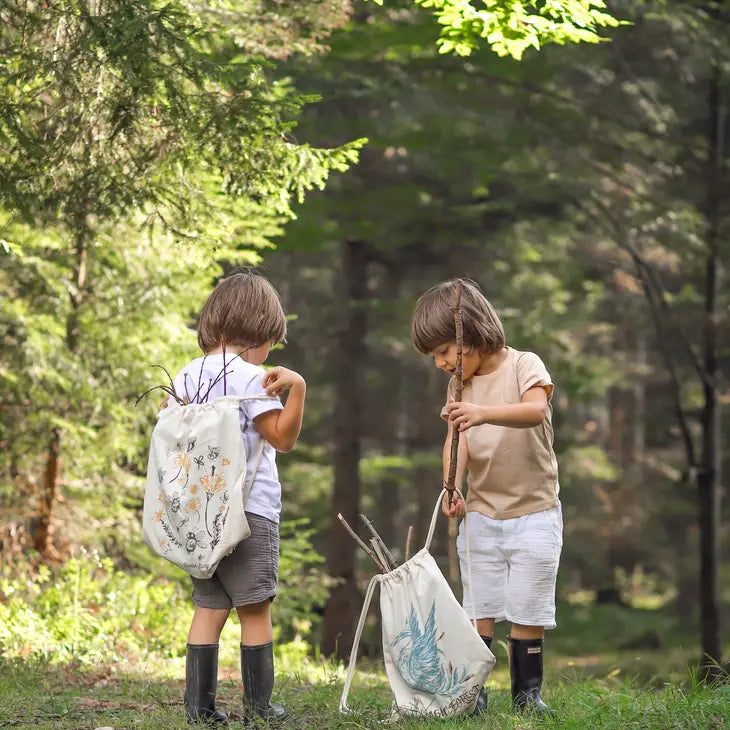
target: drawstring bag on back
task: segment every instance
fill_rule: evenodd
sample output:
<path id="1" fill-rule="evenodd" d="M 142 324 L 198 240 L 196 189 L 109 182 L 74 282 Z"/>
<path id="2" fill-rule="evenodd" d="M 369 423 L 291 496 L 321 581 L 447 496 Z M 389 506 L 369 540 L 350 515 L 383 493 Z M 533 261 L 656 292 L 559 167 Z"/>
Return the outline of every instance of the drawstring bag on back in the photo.
<path id="1" fill-rule="evenodd" d="M 347 701 L 354 674 L 360 639 L 375 587 L 380 585 L 383 651 L 386 672 L 393 695 L 393 705 L 390 719 L 394 721 L 407 716 L 432 717 L 447 717 L 473 711 L 479 692 L 495 664 L 495 657 L 481 639 L 476 628 L 458 601 L 429 551 L 444 491 L 436 503 L 424 548 L 403 564 L 386 573 L 375 575 L 370 581 L 354 639 L 347 675 L 340 703 L 340 712 L 350 712 Z M 470 571 L 467 534 L 467 564 Z"/>
<path id="2" fill-rule="evenodd" d="M 151 438 L 143 512 L 143 540 L 158 554 L 197 578 L 211 578 L 221 559 L 251 534 L 244 510 L 265 445 L 263 438 L 253 457 L 253 469 L 246 484 L 247 459 L 241 433 L 239 410 L 241 401 L 273 399 L 267 395 L 239 396 L 224 396 L 209 402 L 183 404 L 173 391 L 168 406 L 160 413 Z"/>

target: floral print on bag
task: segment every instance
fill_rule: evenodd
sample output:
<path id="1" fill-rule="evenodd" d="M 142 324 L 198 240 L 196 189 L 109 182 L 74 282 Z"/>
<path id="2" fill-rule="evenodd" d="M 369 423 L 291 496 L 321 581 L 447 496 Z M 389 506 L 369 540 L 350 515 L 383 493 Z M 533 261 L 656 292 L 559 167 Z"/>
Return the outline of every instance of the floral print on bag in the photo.
<path id="1" fill-rule="evenodd" d="M 214 548 L 218 543 L 228 515 L 230 497 L 227 486 L 224 468 L 232 463 L 228 457 L 219 458 L 222 448 L 208 444 L 207 451 L 192 455 L 197 439 L 191 438 L 186 445 L 188 450 L 183 451 L 181 442 L 175 445 L 178 449 L 168 452 L 170 470 L 158 469 L 158 476 L 162 485 L 164 475 L 168 472 L 175 475 L 167 482 L 181 488 L 168 494 L 161 490 L 158 497 L 163 507 L 155 512 L 153 520 L 161 525 L 166 537 L 159 539 L 159 547 L 166 554 L 174 547 L 183 548 L 192 555 L 197 549 Z M 189 477 L 193 464 L 207 471 L 194 483 L 190 483 Z M 205 497 L 204 501 L 199 493 L 202 487 Z"/>

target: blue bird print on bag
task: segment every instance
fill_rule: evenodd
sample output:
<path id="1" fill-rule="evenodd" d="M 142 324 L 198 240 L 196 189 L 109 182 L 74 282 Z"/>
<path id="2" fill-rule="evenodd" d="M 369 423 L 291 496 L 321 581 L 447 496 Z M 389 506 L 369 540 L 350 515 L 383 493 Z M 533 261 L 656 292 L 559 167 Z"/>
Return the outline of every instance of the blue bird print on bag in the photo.
<path id="1" fill-rule="evenodd" d="M 463 683 L 472 678 L 473 675 L 466 675 L 465 664 L 455 668 L 450 660 L 445 667 L 443 653 L 436 644 L 444 634 L 436 638 L 435 605 L 434 599 L 427 619 L 422 630 L 413 605 L 406 621 L 406 628 L 397 635 L 390 645 L 394 649 L 399 645 L 396 664 L 401 675 L 408 686 L 417 691 L 429 694 L 452 696 L 457 694 L 461 691 Z"/>

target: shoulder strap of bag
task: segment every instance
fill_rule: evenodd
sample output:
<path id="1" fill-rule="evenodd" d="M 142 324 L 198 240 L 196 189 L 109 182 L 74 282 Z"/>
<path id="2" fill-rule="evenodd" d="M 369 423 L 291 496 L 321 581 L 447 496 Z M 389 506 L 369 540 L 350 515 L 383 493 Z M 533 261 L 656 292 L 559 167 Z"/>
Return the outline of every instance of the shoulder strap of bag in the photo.
<path id="1" fill-rule="evenodd" d="M 244 508 L 246 504 L 255 479 L 256 474 L 260 463 L 265 446 L 265 440 L 262 438 L 255 455 L 254 460 L 254 465 L 248 481 L 244 487 L 243 494 L 243 500 Z"/>
<path id="2" fill-rule="evenodd" d="M 340 701 L 339 708 L 340 713 L 346 714 L 352 712 L 347 703 L 348 695 L 354 675 L 361 636 L 375 588 L 382 579 L 382 574 L 375 574 L 370 582 L 364 600 L 363 606 L 358 623 L 350 656 L 347 675 Z"/>
<path id="3" fill-rule="evenodd" d="M 463 520 L 466 551 L 466 559 L 469 591 L 469 598 L 471 605 L 472 611 L 471 621 L 476 628 L 475 604 L 473 593 L 473 586 L 469 543 L 468 526 L 468 522 L 466 514 Z M 431 522 L 424 547 L 428 551 L 430 548 L 434 533 L 437 519 L 440 511 L 443 498 L 447 491 L 443 489 L 438 498 L 434 509 Z M 465 505 L 466 501 L 460 490 L 455 489 L 455 493 L 459 496 Z"/>
<path id="4" fill-rule="evenodd" d="M 263 453 L 266 443 L 262 436 L 259 445 L 255 453 L 253 469 L 247 483 L 245 484 L 243 492 L 243 503 L 245 507 L 254 482 L 255 478 Z M 248 396 L 240 396 L 239 401 L 256 400 L 275 400 L 275 396 L 261 395 L 252 395 Z"/>

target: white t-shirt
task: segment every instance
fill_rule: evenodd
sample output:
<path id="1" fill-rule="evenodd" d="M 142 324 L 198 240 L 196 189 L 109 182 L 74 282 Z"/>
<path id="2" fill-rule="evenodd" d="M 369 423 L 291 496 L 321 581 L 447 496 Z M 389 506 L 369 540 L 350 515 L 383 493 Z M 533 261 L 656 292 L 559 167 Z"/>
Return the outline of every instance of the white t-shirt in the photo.
<path id="1" fill-rule="evenodd" d="M 192 402 L 205 402 L 211 402 L 216 398 L 226 395 L 238 396 L 265 395 L 262 379 L 266 371 L 261 367 L 246 362 L 240 358 L 227 353 L 225 358 L 226 366 L 225 391 L 223 376 L 223 353 L 197 358 L 182 369 L 174 379 L 174 388 L 179 397 L 186 397 Z M 264 449 L 246 505 L 244 510 L 278 523 L 281 509 L 281 489 L 275 460 L 276 450 L 265 441 Z M 242 437 L 247 459 L 246 481 L 250 479 L 254 457 L 262 439 L 253 422 L 256 417 L 271 410 L 281 410 L 283 406 L 278 398 L 242 401 L 240 405 L 240 417 Z"/>

